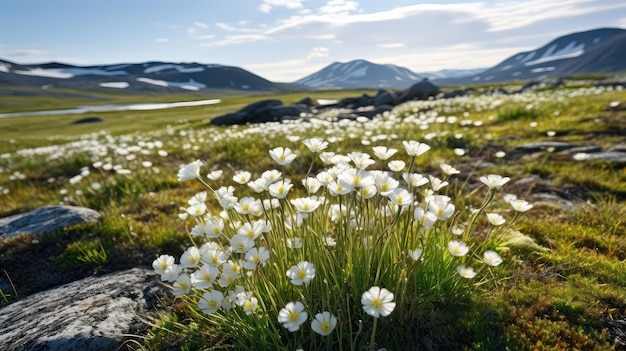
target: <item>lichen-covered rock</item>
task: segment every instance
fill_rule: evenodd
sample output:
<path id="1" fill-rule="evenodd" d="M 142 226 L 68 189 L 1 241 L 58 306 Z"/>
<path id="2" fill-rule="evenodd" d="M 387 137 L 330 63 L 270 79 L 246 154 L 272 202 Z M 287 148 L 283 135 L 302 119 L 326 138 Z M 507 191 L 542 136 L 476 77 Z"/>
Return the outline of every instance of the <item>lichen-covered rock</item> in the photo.
<path id="1" fill-rule="evenodd" d="M 94 210 L 88 208 L 72 206 L 45 206 L 29 212 L 6 217 L 0 219 L 0 239 L 13 237 L 25 233 L 30 233 L 40 235 L 48 234 L 69 226 L 86 223 L 92 223 L 101 220 L 101 214 Z"/>
<path id="2" fill-rule="evenodd" d="M 116 350 L 120 347 L 128 335 L 144 335 L 147 325 L 142 321 L 157 302 L 157 297 L 165 292 L 148 269 L 137 268 L 98 277 L 90 277 L 50 290 L 34 294 L 0 309 L 0 343 L 3 351 L 12 351 L 45 350 L 49 351 Z"/>

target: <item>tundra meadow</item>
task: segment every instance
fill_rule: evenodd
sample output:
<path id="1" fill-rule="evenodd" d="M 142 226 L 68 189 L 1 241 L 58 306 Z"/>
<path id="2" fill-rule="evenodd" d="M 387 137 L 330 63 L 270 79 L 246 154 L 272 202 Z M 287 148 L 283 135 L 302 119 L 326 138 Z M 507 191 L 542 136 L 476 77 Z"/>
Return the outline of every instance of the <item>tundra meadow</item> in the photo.
<path id="1" fill-rule="evenodd" d="M 211 117 L 234 110 L 260 97 L 237 98 L 229 105 L 189 108 L 176 112 L 138 112 L 135 121 L 154 117 L 150 131 L 127 121 L 123 112 L 104 114 L 105 124 L 56 133 L 53 126 L 41 126 L 42 118 L 24 118 L 23 131 L 13 125 L 10 140 L 0 148 L 0 214 L 10 215 L 50 204 L 82 205 L 102 212 L 102 223 L 74 227 L 41 239 L 28 235 L 2 240 L 0 258 L 8 284 L 2 284 L 2 302 L 8 303 L 45 285 L 98 271 L 110 271 L 138 265 L 152 266 L 159 281 L 171 290 L 171 297 L 148 323 L 146 334 L 131 337 L 125 346 L 130 349 L 241 350 L 398 350 L 433 349 L 502 350 L 623 349 L 626 308 L 626 221 L 626 167 L 593 157 L 585 147 L 592 145 L 607 149 L 624 142 L 626 93 L 621 87 L 591 85 L 585 81 L 571 81 L 567 86 L 508 94 L 495 93 L 407 102 L 376 118 L 337 119 L 339 111 L 331 110 L 297 121 L 226 127 L 208 126 Z M 515 147 L 537 141 L 556 141 L 580 147 L 563 153 L 548 147 L 528 154 Z M 46 257 L 23 267 L 34 254 Z"/>

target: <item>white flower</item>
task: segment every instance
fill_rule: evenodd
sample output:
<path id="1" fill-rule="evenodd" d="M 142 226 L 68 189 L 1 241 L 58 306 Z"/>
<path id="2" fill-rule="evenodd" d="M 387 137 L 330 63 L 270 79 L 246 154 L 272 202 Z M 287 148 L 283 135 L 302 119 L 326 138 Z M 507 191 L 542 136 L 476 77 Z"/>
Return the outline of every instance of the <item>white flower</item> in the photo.
<path id="1" fill-rule="evenodd" d="M 375 178 L 375 184 L 378 190 L 382 196 L 387 196 L 391 191 L 399 186 L 399 182 L 393 178 L 389 176 L 387 172 L 381 174 Z"/>
<path id="2" fill-rule="evenodd" d="M 464 256 L 469 252 L 469 248 L 464 242 L 455 240 L 453 240 L 448 243 L 448 249 L 450 253 L 454 256 L 460 257 Z"/>
<path id="3" fill-rule="evenodd" d="M 292 266 L 286 273 L 287 277 L 291 278 L 291 283 L 298 286 L 304 284 L 308 284 L 315 276 L 315 267 L 312 263 L 305 261 L 300 261 L 296 266 Z"/>
<path id="4" fill-rule="evenodd" d="M 526 201 L 521 199 L 515 199 L 510 201 L 509 202 L 511 206 L 512 206 L 514 210 L 520 212 L 524 212 L 529 210 L 534 206 Z"/>
<path id="5" fill-rule="evenodd" d="M 464 265 L 459 265 L 457 268 L 458 273 L 464 278 L 470 279 L 474 277 L 475 277 L 476 274 L 472 267 L 467 267 Z"/>
<path id="6" fill-rule="evenodd" d="M 357 169 L 362 170 L 366 169 L 366 168 L 375 163 L 375 161 L 371 159 L 369 154 L 358 152 L 352 152 L 348 154 L 348 156 L 352 161 Z"/>
<path id="7" fill-rule="evenodd" d="M 192 198 L 188 200 L 188 204 L 191 205 L 201 204 L 206 202 L 207 198 L 207 193 L 206 191 L 202 191 L 195 194 Z"/>
<path id="8" fill-rule="evenodd" d="M 387 147 L 383 146 L 376 146 L 372 148 L 376 157 L 381 160 L 386 160 L 393 156 L 398 150 L 393 148 L 389 149 Z"/>
<path id="9" fill-rule="evenodd" d="M 437 220 L 437 216 L 431 212 L 430 211 L 426 211 L 421 207 L 417 207 L 414 211 L 414 218 L 417 222 L 421 224 L 424 229 L 428 229 L 432 228 L 434 224 Z"/>
<path id="10" fill-rule="evenodd" d="M 420 258 L 422 254 L 423 250 L 418 248 L 419 249 L 412 250 L 408 250 L 409 255 L 414 261 L 418 261 Z"/>
<path id="11" fill-rule="evenodd" d="M 413 195 L 410 193 L 405 189 L 400 188 L 396 188 L 391 191 L 387 196 L 391 201 L 397 205 L 402 206 L 408 206 L 412 204 L 413 202 Z"/>
<path id="12" fill-rule="evenodd" d="M 274 183 L 269 186 L 269 191 L 270 195 L 278 199 L 282 199 L 286 197 L 288 193 L 293 186 L 287 178 L 286 180 L 278 181 Z"/>
<path id="13" fill-rule="evenodd" d="M 173 287 L 172 293 L 176 296 L 180 296 L 189 293 L 191 289 L 191 281 L 189 275 L 183 273 L 178 276 L 174 282 Z"/>
<path id="14" fill-rule="evenodd" d="M 388 316 L 395 308 L 396 304 L 393 300 L 394 294 L 384 288 L 381 288 L 377 286 L 373 286 L 361 296 L 361 302 L 363 306 L 363 310 L 369 315 L 375 318 L 384 317 Z"/>
<path id="15" fill-rule="evenodd" d="M 280 171 L 273 169 L 272 170 L 268 170 L 262 173 L 261 178 L 262 176 L 262 179 L 266 180 L 268 185 L 277 181 L 281 178 L 282 174 Z"/>
<path id="16" fill-rule="evenodd" d="M 219 269 L 215 267 L 208 265 L 203 265 L 197 270 L 191 274 L 191 284 L 195 287 L 201 289 L 206 289 L 210 288 L 213 284 L 215 280 L 219 275 Z"/>
<path id="17" fill-rule="evenodd" d="M 255 312 L 255 311 L 258 307 L 258 299 L 255 297 L 251 297 L 242 302 L 241 306 L 246 314 L 249 315 Z"/>
<path id="18" fill-rule="evenodd" d="M 233 250 L 233 252 L 240 253 L 244 253 L 254 247 L 255 243 L 253 238 L 246 235 L 236 235 L 231 238 L 230 243 L 231 246 Z"/>
<path id="19" fill-rule="evenodd" d="M 196 203 L 187 208 L 186 211 L 189 215 L 196 217 L 204 215 L 206 213 L 207 207 L 204 203 Z"/>
<path id="20" fill-rule="evenodd" d="M 421 174 L 417 173 L 403 173 L 402 176 L 405 181 L 413 187 L 416 188 L 420 187 L 428 183 L 429 179 Z"/>
<path id="21" fill-rule="evenodd" d="M 280 165 L 289 165 L 296 157 L 296 155 L 288 148 L 278 147 L 269 151 L 269 153 L 273 160 L 279 164 Z"/>
<path id="22" fill-rule="evenodd" d="M 504 217 L 499 214 L 495 213 L 486 213 L 487 218 L 490 223 L 494 226 L 499 226 L 505 223 L 505 221 Z"/>
<path id="23" fill-rule="evenodd" d="M 152 266 L 156 273 L 163 275 L 167 268 L 168 268 L 175 264 L 175 259 L 173 256 L 169 255 L 160 255 L 158 258 L 153 261 Z"/>
<path id="24" fill-rule="evenodd" d="M 399 172 L 403 170 L 405 166 L 405 162 L 401 160 L 393 160 L 388 163 L 388 166 L 390 170 L 395 172 Z"/>
<path id="25" fill-rule="evenodd" d="M 443 188 L 448 185 L 449 185 L 449 183 L 431 175 L 428 176 L 428 177 L 431 184 L 431 188 L 433 191 L 437 191 Z"/>
<path id="26" fill-rule="evenodd" d="M 183 182 L 189 180 L 195 179 L 200 177 L 200 173 L 199 173 L 202 162 L 199 160 L 197 160 L 182 167 L 181 167 L 177 174 L 179 182 Z"/>
<path id="27" fill-rule="evenodd" d="M 249 182 L 251 177 L 251 173 L 247 171 L 237 171 L 233 177 L 233 181 L 234 181 L 239 184 L 245 184 Z"/>
<path id="28" fill-rule="evenodd" d="M 503 262 L 502 258 L 494 251 L 490 250 L 486 250 L 483 257 L 483 262 L 488 265 L 491 266 L 497 266 Z"/>
<path id="29" fill-rule="evenodd" d="M 191 246 L 182 254 L 181 259 L 181 265 L 186 268 L 195 267 L 199 264 L 201 259 L 201 255 L 199 250 L 196 246 Z"/>
<path id="30" fill-rule="evenodd" d="M 302 180 L 302 183 L 309 193 L 312 194 L 316 193 L 320 188 L 322 184 L 317 178 L 309 177 L 307 178 Z"/>
<path id="31" fill-rule="evenodd" d="M 322 203 L 316 197 L 306 197 L 302 198 L 292 199 L 290 202 L 295 208 L 297 212 L 304 213 L 310 213 L 316 210 Z"/>
<path id="32" fill-rule="evenodd" d="M 488 174 L 490 175 L 480 177 L 480 181 L 486 185 L 491 189 L 497 189 L 501 187 L 509 181 L 511 179 L 508 177 L 503 177 L 499 175 L 493 174 Z"/>
<path id="33" fill-rule="evenodd" d="M 294 249 L 295 248 L 301 248 L 302 246 L 302 242 L 300 238 L 299 237 L 296 237 L 292 238 L 288 238 L 286 239 L 287 247 L 290 248 Z"/>
<path id="34" fill-rule="evenodd" d="M 305 139 L 303 142 L 304 144 L 311 152 L 315 153 L 319 152 L 324 149 L 328 146 L 328 142 L 325 141 L 321 138 L 317 137 L 313 137 L 314 138 Z"/>
<path id="35" fill-rule="evenodd" d="M 207 174 L 207 178 L 211 180 L 215 181 L 219 180 L 222 176 L 223 174 L 223 170 L 216 170 Z"/>
<path id="36" fill-rule="evenodd" d="M 427 200 L 428 202 L 429 211 L 433 213 L 437 216 L 437 219 L 442 220 L 446 219 L 450 217 L 454 214 L 455 208 L 453 204 L 449 203 L 450 199 L 449 197 L 441 195 L 430 196 Z"/>
<path id="37" fill-rule="evenodd" d="M 375 184 L 375 179 L 367 170 L 351 168 L 338 175 L 337 180 L 343 187 L 352 188 L 365 187 Z"/>
<path id="38" fill-rule="evenodd" d="M 405 148 L 406 152 L 411 156 L 417 157 L 426 152 L 430 149 L 429 145 L 412 140 L 408 141 L 403 141 L 402 143 Z"/>
<path id="39" fill-rule="evenodd" d="M 211 290 L 211 291 L 204 293 L 198 302 L 198 306 L 201 311 L 205 314 L 211 314 L 217 311 L 222 305 L 224 297 L 221 291 L 215 290 Z"/>
<path id="40" fill-rule="evenodd" d="M 243 267 L 250 270 L 255 269 L 258 265 L 265 266 L 267 261 L 270 256 L 270 252 L 264 247 L 258 248 L 254 247 L 247 252 L 245 256 L 246 261 Z"/>
<path id="41" fill-rule="evenodd" d="M 441 163 L 440 166 L 444 174 L 449 175 L 459 174 L 461 172 L 450 165 L 449 164 Z"/>
<path id="42" fill-rule="evenodd" d="M 279 312 L 278 318 L 278 322 L 283 324 L 283 326 L 291 332 L 294 332 L 300 329 L 300 325 L 306 321 L 308 316 L 304 306 L 301 302 L 297 301 L 298 302 L 290 302 L 283 308 Z"/>
<path id="43" fill-rule="evenodd" d="M 321 313 L 316 314 L 314 319 L 311 325 L 312 330 L 319 334 L 323 336 L 327 336 L 335 329 L 337 322 L 337 318 L 329 312 L 326 311 Z"/>

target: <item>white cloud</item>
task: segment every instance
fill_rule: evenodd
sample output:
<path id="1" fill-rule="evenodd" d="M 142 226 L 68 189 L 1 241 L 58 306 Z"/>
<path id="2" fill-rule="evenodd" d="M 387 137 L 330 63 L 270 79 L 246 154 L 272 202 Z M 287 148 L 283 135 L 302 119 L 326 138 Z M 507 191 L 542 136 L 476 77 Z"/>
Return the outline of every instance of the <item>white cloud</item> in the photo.
<path id="1" fill-rule="evenodd" d="M 226 36 L 224 39 L 212 42 L 200 44 L 200 46 L 212 47 L 215 46 L 224 46 L 252 42 L 270 39 L 264 35 L 252 34 L 244 34 L 242 35 L 236 35 Z"/>
<path id="2" fill-rule="evenodd" d="M 38 56 L 42 56 L 48 54 L 48 52 L 43 50 L 33 49 L 21 49 L 17 50 L 9 51 L 5 53 L 3 53 L 3 56 L 12 57 L 17 57 Z"/>
<path id="3" fill-rule="evenodd" d="M 325 5 L 319 8 L 320 14 L 325 15 L 346 15 L 351 12 L 358 10 L 358 4 L 356 1 L 338 0 L 329 0 Z"/>
<path id="4" fill-rule="evenodd" d="M 209 26 L 207 24 L 200 22 L 194 22 L 194 26 L 199 27 L 197 28 L 207 29 Z"/>
<path id="5" fill-rule="evenodd" d="M 386 48 L 401 48 L 405 47 L 405 44 L 403 43 L 398 42 L 394 43 L 384 43 L 376 45 L 379 47 Z"/>
<path id="6" fill-rule="evenodd" d="M 231 26 L 226 23 L 220 22 L 218 22 L 214 25 L 221 29 L 227 31 L 236 31 L 236 28 L 235 28 Z"/>
<path id="7" fill-rule="evenodd" d="M 266 13 L 270 13 L 274 7 L 284 7 L 288 9 L 299 9 L 303 7 L 302 2 L 303 0 L 263 0 L 263 3 L 256 8 L 261 12 Z"/>
<path id="8" fill-rule="evenodd" d="M 162 43 L 167 42 L 170 40 L 166 38 L 156 38 L 155 41 L 156 42 Z"/>
<path id="9" fill-rule="evenodd" d="M 327 57 L 329 56 L 329 49 L 325 47 L 315 47 L 312 52 L 308 55 L 306 60 L 308 61 L 313 59 Z"/>

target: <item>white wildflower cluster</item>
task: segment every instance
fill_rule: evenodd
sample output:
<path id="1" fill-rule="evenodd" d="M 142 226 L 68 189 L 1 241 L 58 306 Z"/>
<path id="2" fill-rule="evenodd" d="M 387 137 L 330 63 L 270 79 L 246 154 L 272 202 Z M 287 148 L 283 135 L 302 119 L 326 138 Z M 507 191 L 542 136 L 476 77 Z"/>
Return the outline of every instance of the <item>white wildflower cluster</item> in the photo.
<path id="1" fill-rule="evenodd" d="M 481 272 L 468 265 L 478 255 L 464 240 L 471 240 L 467 233 L 459 237 L 458 229 L 448 233 L 459 238 L 447 242 L 447 251 L 433 255 L 434 250 L 441 250 L 432 238 L 446 237 L 447 225 L 438 225 L 459 214 L 452 200 L 446 193 L 450 178 L 461 173 L 450 164 L 441 164 L 441 177 L 416 173 L 413 168 L 414 160 L 429 151 L 429 144 L 409 140 L 402 143 L 409 165 L 400 159 L 392 160 L 399 150 L 378 145 L 372 148 L 374 156 L 361 152 L 337 153 L 324 151 L 330 143 L 320 138 L 310 138 L 302 142 L 313 153 L 313 162 L 320 160 L 327 167 L 315 174 L 308 176 L 300 182 L 293 182 L 276 169 L 264 170 L 257 179 L 252 172 L 242 170 L 233 172 L 234 186 L 209 187 L 207 182 L 219 180 L 224 172 L 215 170 L 203 177 L 201 160 L 182 166 L 178 173 L 179 182 L 198 180 L 207 185 L 210 190 L 196 193 L 181 210 L 180 218 L 189 223 L 189 235 L 197 245 L 189 247 L 177 261 L 170 255 L 159 256 L 152 265 L 163 281 L 170 283 L 176 296 L 188 295 L 194 298 L 200 311 L 206 314 L 221 313 L 236 307 L 246 314 L 265 314 L 279 311 L 274 319 L 290 332 L 298 331 L 303 323 L 310 321 L 312 330 L 321 335 L 330 335 L 338 323 L 337 311 L 306 311 L 311 305 L 319 305 L 319 301 L 307 301 L 305 295 L 299 294 L 298 298 L 268 309 L 267 304 L 275 300 L 264 294 L 290 286 L 297 291 L 338 279 L 328 275 L 331 270 L 323 256 L 330 256 L 340 262 L 346 250 L 385 250 L 381 240 L 387 232 L 398 232 L 391 227 L 402 219 L 407 232 L 397 236 L 407 242 L 394 246 L 405 259 L 407 269 L 449 254 L 461 278 L 473 278 Z M 370 288 L 361 294 L 362 311 L 375 318 L 388 316 L 395 309 L 394 294 L 374 280 Z M 268 154 L 282 170 L 298 157 L 289 147 L 275 147 Z M 480 178 L 492 194 L 510 179 L 496 175 L 490 175 Z M 494 249 L 483 251 L 482 262 L 487 267 L 498 266 L 503 260 Z M 522 200 L 508 198 L 515 211 L 524 211 L 533 206 Z M 497 213 L 486 213 L 488 220 L 494 227 L 503 224 L 505 219 Z M 218 213 L 211 213 L 208 204 L 210 193 L 221 207 Z M 272 276 L 271 281 L 263 281 L 263 286 L 272 285 L 271 289 L 259 289 L 259 279 Z M 252 196 L 237 197 L 236 189 L 244 189 Z M 423 240 L 405 239 L 409 236 L 426 238 L 426 244 Z M 291 196 L 294 191 L 307 196 Z M 337 301 L 327 307 L 336 306 Z"/>

